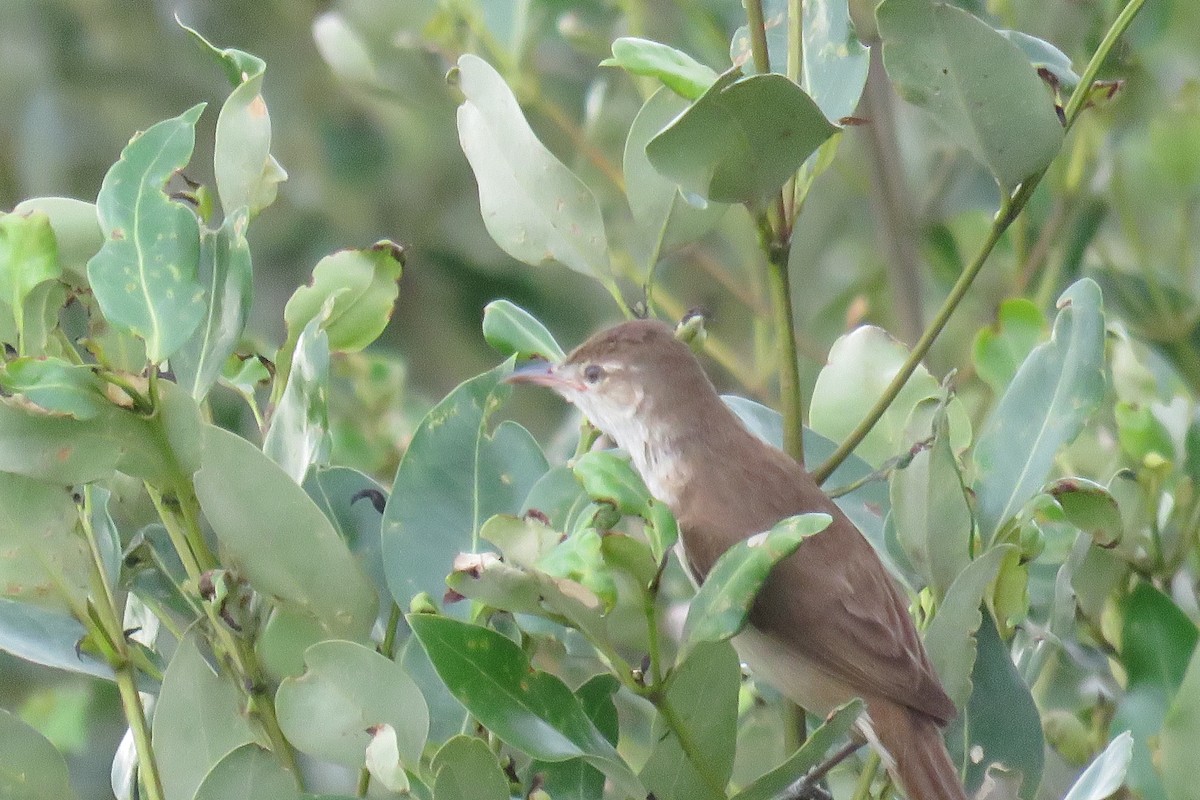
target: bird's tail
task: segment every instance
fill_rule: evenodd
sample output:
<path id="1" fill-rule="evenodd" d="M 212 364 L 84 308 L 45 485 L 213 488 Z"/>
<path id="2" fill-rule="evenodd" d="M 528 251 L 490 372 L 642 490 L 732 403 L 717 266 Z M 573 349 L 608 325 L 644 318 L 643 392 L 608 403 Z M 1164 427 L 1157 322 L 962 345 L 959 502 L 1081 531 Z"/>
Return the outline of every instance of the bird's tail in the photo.
<path id="1" fill-rule="evenodd" d="M 940 727 L 932 717 L 910 708 L 888 701 L 880 701 L 870 705 L 869 711 L 874 737 L 885 751 L 889 770 L 909 800 L 966 800 L 966 794 L 956 769 L 945 746 Z"/>

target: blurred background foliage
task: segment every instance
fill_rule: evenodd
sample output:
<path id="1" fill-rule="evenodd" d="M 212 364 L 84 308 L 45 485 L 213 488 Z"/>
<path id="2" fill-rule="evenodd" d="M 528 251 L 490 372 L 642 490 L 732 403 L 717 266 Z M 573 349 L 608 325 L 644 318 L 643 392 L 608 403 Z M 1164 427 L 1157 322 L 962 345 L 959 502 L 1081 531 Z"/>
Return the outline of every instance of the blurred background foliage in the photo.
<path id="1" fill-rule="evenodd" d="M 252 226 L 256 289 L 250 335 L 273 344 L 282 340 L 282 304 L 322 255 L 390 237 L 409 248 L 401 296 L 391 327 L 373 352 L 340 360 L 334 398 L 335 462 L 360 466 L 388 480 L 422 410 L 456 384 L 496 362 L 479 332 L 482 307 L 505 296 L 530 310 L 568 344 L 622 313 L 597 283 L 560 267 L 529 268 L 510 259 L 494 244 L 481 223 L 475 183 L 459 145 L 453 116 L 460 96 L 444 75 L 460 52 L 480 52 L 506 77 L 543 143 L 582 175 L 600 200 L 610 229 L 632 224 L 618 182 L 626 132 L 649 87 L 615 69 L 598 67 L 616 36 L 639 35 L 674 45 L 720 71 L 729 63 L 729 37 L 744 20 L 740 3 L 727 0 L 343 0 L 334 3 L 295 1 L 0 0 L 0 209 L 27 197 L 58 195 L 90 199 L 130 135 L 205 98 L 220 104 L 226 80 L 177 25 L 175 15 L 214 41 L 254 53 L 268 63 L 265 93 L 274 124 L 272 152 L 290 173 L 275 205 Z M 1192 0 L 1151 0 L 1100 75 L 1125 82 L 1112 101 L 1083 116 L 1040 191 L 1002 243 L 928 359 L 935 375 L 958 368 L 958 392 L 978 419 L 1007 380 L 976 366 L 972 345 L 1008 297 L 1026 296 L 1032 303 L 1009 312 L 1040 331 L 1062 289 L 1085 273 L 1100 281 L 1113 331 L 1115 404 L 1069 454 L 1085 474 L 1105 473 L 1117 435 L 1123 463 L 1144 468 L 1151 454 L 1180 459 L 1200 384 L 1200 254 L 1196 215 L 1200 194 L 1200 4 Z M 801 213 L 790 261 L 806 397 L 834 339 L 859 322 L 875 323 L 911 343 L 986 234 L 996 197 L 992 178 L 873 73 L 860 114 L 868 123 L 847 128 L 837 154 Z M 693 306 L 706 308 L 718 385 L 774 404 L 773 351 L 760 251 L 745 211 L 733 208 L 703 241 L 672 253 L 657 266 L 656 312 L 676 318 Z M 123 730 L 113 686 L 72 676 L 51 683 L 47 673 L 0 654 L 0 706 L 16 709 L 70 756 L 76 789 L 105 797 L 111 754 Z M 1121 4 L 1113 0 L 963 0 L 957 4 L 996 23 L 1052 41 L 1081 67 Z M 556 429 L 563 410 L 552 399 L 528 400 L 522 421 L 542 435 Z M 201 119 L 195 165 L 211 164 L 213 113 Z M 627 303 L 643 300 L 640 266 L 624 269 L 621 289 Z M 869 18 L 868 2 L 851 2 L 859 22 Z"/>

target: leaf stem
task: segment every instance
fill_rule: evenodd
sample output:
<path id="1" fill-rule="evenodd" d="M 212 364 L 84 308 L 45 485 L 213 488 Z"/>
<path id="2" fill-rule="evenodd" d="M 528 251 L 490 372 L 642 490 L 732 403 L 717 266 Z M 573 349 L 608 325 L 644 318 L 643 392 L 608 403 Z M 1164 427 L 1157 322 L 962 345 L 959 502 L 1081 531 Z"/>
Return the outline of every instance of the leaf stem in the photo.
<path id="1" fill-rule="evenodd" d="M 114 667 L 115 677 L 125 716 L 130 727 L 138 757 L 138 770 L 139 778 L 145 789 L 148 800 L 164 800 L 165 796 L 155 755 L 153 751 L 149 726 L 137 687 L 133 667 L 127 659 L 123 664 Z"/>
<path id="2" fill-rule="evenodd" d="M 852 796 L 852 800 L 869 800 L 871 786 L 877 773 L 880 762 L 880 758 L 877 752 L 872 749 L 867 757 L 866 763 L 860 775 L 854 792 Z"/>
<path id="3" fill-rule="evenodd" d="M 914 347 L 904 364 L 867 415 L 826 461 L 813 471 L 812 476 L 820 485 L 862 441 L 894 400 L 949 320 L 1004 232 L 1023 209 L 1046 173 L 1044 169 L 1020 184 L 1012 194 L 1005 197 L 996 215 L 987 238 L 971 263 L 960 276 L 941 307 Z M 1066 129 L 1070 129 L 1085 106 L 1091 87 L 1101 65 L 1117 41 L 1129 26 L 1145 0 L 1129 0 L 1112 24 L 1091 58 L 1065 107 Z"/>
<path id="4" fill-rule="evenodd" d="M 767 272 L 769 290 L 771 295 L 775 336 L 779 353 L 779 381 L 784 449 L 803 466 L 802 421 L 802 403 L 794 320 L 792 306 L 788 266 L 790 246 L 770 244 L 768 248 Z"/>
<path id="5" fill-rule="evenodd" d="M 280 729 L 271 698 L 263 695 L 266 680 L 256 655 L 246 642 L 227 627 L 212 603 L 201 600 L 200 604 L 207 618 L 207 637 L 223 667 L 230 671 L 246 699 L 249 712 L 262 724 L 277 758 L 291 772 L 299 787 L 303 788 L 294 750 Z M 191 591 L 195 591 L 204 572 L 216 567 L 217 563 L 202 538 L 194 493 L 189 486 L 185 498 L 173 497 L 168 501 L 157 487 L 147 484 L 149 494 L 188 574 Z M 194 550 L 197 542 L 203 546 L 202 552 L 211 565 L 202 567 Z"/>
<path id="6" fill-rule="evenodd" d="M 125 716 L 133 737 L 138 758 L 138 772 L 149 800 L 164 800 L 165 796 L 155 755 L 152 747 L 149 727 L 136 683 L 136 670 L 130 658 L 122 624 L 114 597 L 106 575 L 94 528 L 91 523 L 92 492 L 90 486 L 84 488 L 84 501 L 80 511 L 80 518 L 91 557 L 91 583 L 99 588 L 95 602 L 88 602 L 93 612 L 92 618 L 101 629 L 102 639 L 99 643 L 114 672 Z"/>
<path id="7" fill-rule="evenodd" d="M 757 72 L 765 75 L 771 71 L 765 25 L 762 0 L 745 0 L 746 13 L 753 61 Z"/>

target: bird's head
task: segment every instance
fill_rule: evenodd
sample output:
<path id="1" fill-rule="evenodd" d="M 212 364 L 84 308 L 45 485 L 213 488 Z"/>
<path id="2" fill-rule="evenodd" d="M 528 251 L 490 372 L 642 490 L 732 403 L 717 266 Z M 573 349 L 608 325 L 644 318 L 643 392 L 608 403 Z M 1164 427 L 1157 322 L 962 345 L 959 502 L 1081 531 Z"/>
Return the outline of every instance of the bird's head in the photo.
<path id="1" fill-rule="evenodd" d="M 560 363 L 535 362 L 516 371 L 508 378 L 509 382 L 547 386 L 578 407 L 587 418 L 622 447 L 633 452 L 650 430 L 667 432 L 691 402 L 716 398 L 716 393 L 700 365 L 686 344 L 676 339 L 670 326 L 656 320 L 633 320 L 598 332 L 574 350 Z"/>

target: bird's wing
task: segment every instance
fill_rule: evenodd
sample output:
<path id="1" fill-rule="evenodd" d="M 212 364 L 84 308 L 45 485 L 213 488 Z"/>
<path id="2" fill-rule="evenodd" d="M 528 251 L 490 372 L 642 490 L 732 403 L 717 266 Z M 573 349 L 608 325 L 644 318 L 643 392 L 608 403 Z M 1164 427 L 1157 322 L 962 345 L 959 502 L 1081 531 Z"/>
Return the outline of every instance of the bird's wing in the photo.
<path id="1" fill-rule="evenodd" d="M 955 707 L 942 688 L 924 650 L 902 594 L 871 545 L 798 464 L 778 450 L 766 446 L 742 465 L 719 464 L 721 479 L 704 481 L 709 488 L 707 494 L 690 493 L 678 510 L 686 550 L 697 574 L 702 578 L 722 552 L 738 540 L 770 528 L 778 520 L 799 513 L 826 512 L 834 518 L 829 528 L 806 540 L 792 556 L 777 565 L 758 597 L 751 615 L 752 625 L 788 646 L 832 676 L 867 696 L 882 696 L 918 710 L 944 724 L 956 715 Z"/>
<path id="2" fill-rule="evenodd" d="M 836 678 L 868 696 L 879 695 L 921 711 L 944 724 L 956 715 L 955 707 L 940 685 L 894 582 L 871 547 L 853 525 L 839 513 L 831 527 L 804 542 L 795 554 L 778 565 L 757 599 L 750 621 L 758 628 L 785 643 Z"/>

